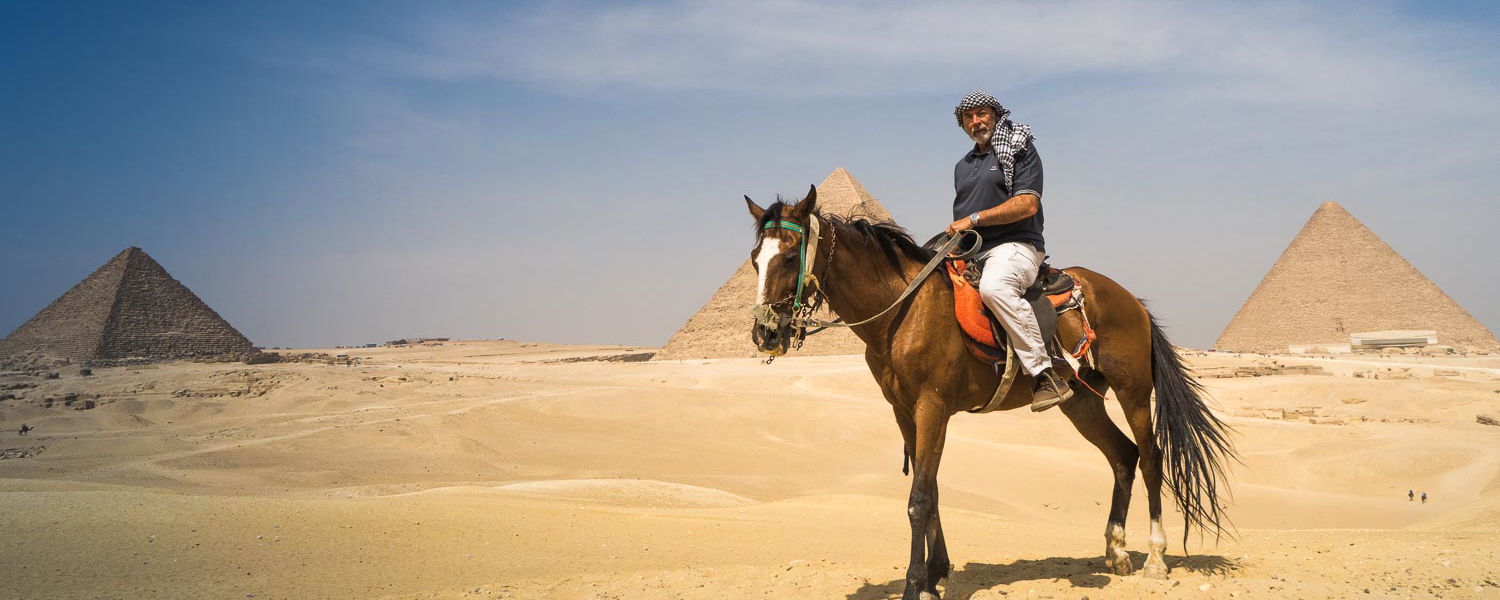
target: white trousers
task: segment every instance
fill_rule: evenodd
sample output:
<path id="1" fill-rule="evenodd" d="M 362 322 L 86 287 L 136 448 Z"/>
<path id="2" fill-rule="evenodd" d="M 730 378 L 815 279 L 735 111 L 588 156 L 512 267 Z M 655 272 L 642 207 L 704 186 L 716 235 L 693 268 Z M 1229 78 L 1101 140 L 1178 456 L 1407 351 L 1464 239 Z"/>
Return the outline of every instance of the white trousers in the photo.
<path id="1" fill-rule="evenodd" d="M 1018 242 L 1008 242 L 995 247 L 979 256 L 986 259 L 978 288 L 984 303 L 994 314 L 1006 332 L 1023 367 L 1034 376 L 1051 365 L 1033 309 L 1021 294 L 1035 282 L 1044 255 L 1029 244 Z"/>

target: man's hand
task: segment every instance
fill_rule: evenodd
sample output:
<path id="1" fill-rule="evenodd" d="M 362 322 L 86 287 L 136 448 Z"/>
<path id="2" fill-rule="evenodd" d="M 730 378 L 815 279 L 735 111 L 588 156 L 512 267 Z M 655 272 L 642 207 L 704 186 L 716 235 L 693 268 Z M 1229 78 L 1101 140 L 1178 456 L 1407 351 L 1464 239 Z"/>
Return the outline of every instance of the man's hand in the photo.
<path id="1" fill-rule="evenodd" d="M 946 233 L 950 236 L 957 235 L 959 232 L 974 228 L 969 217 L 965 217 L 951 223 L 946 229 Z"/>

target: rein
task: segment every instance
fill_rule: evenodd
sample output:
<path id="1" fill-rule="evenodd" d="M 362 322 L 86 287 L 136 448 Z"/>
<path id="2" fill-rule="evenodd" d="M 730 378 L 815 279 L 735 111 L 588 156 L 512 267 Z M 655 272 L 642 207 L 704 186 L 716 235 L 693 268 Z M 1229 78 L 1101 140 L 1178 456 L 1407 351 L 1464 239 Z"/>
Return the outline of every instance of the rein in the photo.
<path id="1" fill-rule="evenodd" d="M 891 305 L 873 316 L 855 323 L 844 323 L 839 320 L 831 321 L 823 321 L 809 317 L 803 320 L 803 326 L 836 327 L 852 327 L 865 324 L 880 318 L 904 302 L 919 286 L 927 277 L 931 275 L 943 261 L 955 257 L 949 256 L 949 252 L 960 244 L 966 233 L 971 233 L 976 237 L 975 249 L 979 246 L 979 234 L 971 229 L 962 231 L 957 235 L 951 237 L 941 246 L 936 250 L 936 254 L 923 268 Z"/>
<path id="2" fill-rule="evenodd" d="M 852 327 L 866 324 L 881 318 L 908 299 L 926 278 L 931 275 L 944 260 L 952 258 L 963 258 L 967 256 L 949 256 L 949 252 L 960 245 L 966 234 L 972 234 L 976 241 L 967 255 L 978 249 L 981 243 L 980 234 L 972 229 L 963 231 L 949 238 L 937 249 L 935 254 L 892 304 L 875 315 L 857 322 L 847 323 L 840 319 L 826 321 L 812 317 L 812 313 L 820 301 L 804 305 L 803 300 L 806 279 L 818 280 L 811 273 L 811 265 L 807 259 L 809 254 L 816 256 L 819 220 L 814 214 L 807 229 L 797 224 L 784 220 L 766 223 L 762 230 L 783 229 L 802 234 L 802 241 L 799 247 L 799 265 L 796 291 L 792 298 L 793 305 L 789 323 L 796 331 L 795 340 L 799 349 L 809 327 L 818 327 L 813 333 L 832 327 Z M 773 328 L 780 324 L 781 318 L 769 303 L 754 306 L 752 313 L 758 323 Z M 830 268 L 833 256 L 833 247 L 829 248 L 829 265 L 824 269 Z M 809 244 L 814 249 L 808 253 Z M 817 293 L 822 294 L 821 286 Z"/>

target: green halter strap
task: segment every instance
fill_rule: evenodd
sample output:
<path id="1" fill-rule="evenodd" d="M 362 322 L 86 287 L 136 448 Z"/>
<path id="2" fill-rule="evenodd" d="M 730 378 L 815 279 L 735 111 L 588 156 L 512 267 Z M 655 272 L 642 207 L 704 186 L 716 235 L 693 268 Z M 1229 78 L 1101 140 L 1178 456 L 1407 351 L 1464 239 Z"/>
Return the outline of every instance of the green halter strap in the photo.
<path id="1" fill-rule="evenodd" d="M 806 253 L 809 237 L 805 229 L 800 225 L 787 221 L 767 222 L 762 230 L 778 229 L 784 229 L 802 234 L 802 239 L 799 245 L 799 264 L 796 293 L 794 297 L 793 311 L 794 313 L 801 308 L 805 279 L 808 273 L 809 266 L 806 260 Z"/>

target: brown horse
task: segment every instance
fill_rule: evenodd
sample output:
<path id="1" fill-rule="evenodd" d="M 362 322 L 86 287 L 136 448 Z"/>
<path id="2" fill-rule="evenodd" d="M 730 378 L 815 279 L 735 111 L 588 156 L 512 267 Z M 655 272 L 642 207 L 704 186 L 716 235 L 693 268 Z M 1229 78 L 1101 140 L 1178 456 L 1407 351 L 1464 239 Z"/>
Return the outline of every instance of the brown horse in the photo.
<path id="1" fill-rule="evenodd" d="M 1169 572 L 1163 556 L 1168 542 L 1161 523 L 1161 486 L 1167 483 L 1189 527 L 1224 534 L 1227 522 L 1218 498 L 1225 481 L 1225 461 L 1234 457 L 1226 426 L 1206 407 L 1201 390 L 1142 303 L 1110 278 L 1077 266 L 1065 270 L 1083 285 L 1086 316 L 1096 332 L 1093 361 L 1079 370 L 1085 386 L 1074 380 L 1074 397 L 1060 407 L 1079 432 L 1105 455 L 1115 473 L 1112 500 L 1106 527 L 1105 567 L 1122 576 L 1135 570 L 1125 549 L 1125 524 L 1136 468 L 1140 468 L 1149 497 L 1150 551 L 1142 574 L 1161 579 Z M 902 304 L 880 318 L 851 328 L 866 344 L 865 360 L 892 409 L 904 441 L 905 456 L 916 466 L 907 508 L 912 534 L 904 600 L 937 598 L 937 582 L 948 576 L 951 566 L 939 517 L 937 476 L 950 417 L 986 404 L 998 386 L 998 370 L 968 353 L 954 314 L 953 290 L 946 277 L 930 277 Z M 751 334 L 760 350 L 775 356 L 786 352 L 794 337 L 793 306 L 804 307 L 808 298 L 824 299 L 834 312 L 851 323 L 868 318 L 896 303 L 902 291 L 933 255 L 895 225 L 843 220 L 816 212 L 816 188 L 795 205 L 778 201 L 766 209 L 745 198 L 756 223 L 757 240 L 750 256 L 758 274 L 758 319 Z M 1023 372 L 1002 403 L 1002 410 L 1026 406 L 1031 402 L 1032 379 Z M 1059 335 L 1064 347 L 1073 348 L 1084 328 L 1076 310 L 1059 316 Z M 1112 387 L 1130 426 L 1133 442 L 1107 416 L 1102 395 Z M 1157 399 L 1154 418 L 1150 407 L 1153 389 Z"/>

